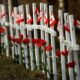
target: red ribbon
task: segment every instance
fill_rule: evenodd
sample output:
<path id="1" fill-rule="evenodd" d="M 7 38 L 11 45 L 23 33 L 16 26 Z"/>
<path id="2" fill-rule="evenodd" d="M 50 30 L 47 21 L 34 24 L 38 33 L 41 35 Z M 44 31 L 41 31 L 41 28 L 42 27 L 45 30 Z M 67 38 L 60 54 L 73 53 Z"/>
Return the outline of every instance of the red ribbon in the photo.
<path id="1" fill-rule="evenodd" d="M 60 57 L 61 53 L 59 50 L 57 51 L 56 52 L 56 56 L 59 57 Z"/>
<path id="2" fill-rule="evenodd" d="M 68 54 L 68 51 L 66 50 L 64 51 L 62 51 L 61 54 L 65 56 L 69 55 Z"/>
<path id="3" fill-rule="evenodd" d="M 5 31 L 5 29 L 1 27 L 0 28 L 0 33 L 4 33 Z"/>
<path id="4" fill-rule="evenodd" d="M 29 38 L 25 38 L 27 39 L 23 39 L 22 42 L 22 43 L 26 44 L 30 42 Z"/>
<path id="5" fill-rule="evenodd" d="M 44 47 L 44 51 L 48 51 L 52 50 L 52 46 L 50 45 Z"/>
<path id="6" fill-rule="evenodd" d="M 67 67 L 69 68 L 73 68 L 75 66 L 75 62 L 74 61 L 72 62 L 67 63 Z"/>

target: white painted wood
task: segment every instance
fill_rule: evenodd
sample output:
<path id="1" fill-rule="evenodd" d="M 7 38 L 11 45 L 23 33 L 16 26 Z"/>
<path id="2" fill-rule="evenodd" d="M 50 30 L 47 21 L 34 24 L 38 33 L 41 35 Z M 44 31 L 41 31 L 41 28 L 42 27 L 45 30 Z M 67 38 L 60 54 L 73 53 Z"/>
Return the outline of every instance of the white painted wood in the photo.
<path id="1" fill-rule="evenodd" d="M 69 17 L 68 13 L 64 13 L 64 25 L 65 25 L 70 28 L 69 25 Z M 68 55 L 67 59 L 68 57 L 68 62 L 72 62 L 72 49 L 71 51 L 67 45 Z M 68 68 L 69 72 L 69 76 L 70 80 L 74 80 L 74 77 L 73 68 Z M 65 32 L 66 41 L 70 41 L 70 33 L 66 31 Z"/>
<path id="2" fill-rule="evenodd" d="M 50 53 L 48 50 L 46 53 L 47 57 L 47 60 L 46 58 L 47 62 L 47 68 L 48 72 L 47 73 L 47 77 L 50 78 L 49 72 L 50 73 L 51 72 L 50 61 L 50 57 L 49 59 Z M 48 17 L 48 8 L 46 2 L 44 5 L 44 17 L 46 14 L 47 19 Z M 49 34 L 45 32 L 45 34 L 46 46 L 49 45 Z M 44 24 L 46 28 L 47 26 L 48 28 L 48 24 Z"/>
<path id="3" fill-rule="evenodd" d="M 73 24 L 74 19 L 73 15 L 69 15 L 70 28 L 70 32 L 71 36 L 72 45 L 75 45 L 76 43 L 76 39 L 75 30 L 75 26 Z M 80 75 L 79 68 L 78 55 L 77 51 L 73 49 L 73 55 L 74 59 L 73 57 L 75 64 L 75 70 L 76 76 L 76 80 L 80 80 Z"/>
<path id="4" fill-rule="evenodd" d="M 40 3 L 40 11 L 42 14 L 41 13 L 42 17 L 40 21 L 40 25 L 44 25 L 44 7 L 43 3 Z M 42 55 L 42 72 L 45 73 L 44 67 L 45 68 L 44 66 L 45 64 L 45 60 L 46 56 L 44 50 L 43 49 L 43 45 L 41 48 L 43 51 L 41 57 Z M 45 34 L 44 36 L 44 32 L 45 31 L 41 30 L 41 39 L 44 39 Z"/>
<path id="5" fill-rule="evenodd" d="M 65 50 L 64 43 L 61 42 L 63 38 L 64 41 L 63 28 L 63 11 L 62 10 L 58 10 L 58 17 L 60 20 L 60 27 L 59 25 L 60 29 L 59 27 L 60 31 L 59 29 L 60 42 L 60 50 L 61 52 Z M 66 64 L 65 58 L 62 54 L 61 57 L 61 63 L 62 75 L 62 80 L 67 80 L 66 77 L 66 68 L 65 64 Z"/>
<path id="6" fill-rule="evenodd" d="M 12 9 L 10 5 L 8 6 L 9 16 L 9 23 L 12 24 L 13 24 L 13 20 L 11 16 L 11 11 Z M 11 54 L 13 55 L 11 55 L 14 60 L 14 53 L 15 55 L 14 51 L 15 53 L 14 48 L 14 44 L 11 40 L 12 45 L 11 48 Z M 13 31 L 12 26 L 11 24 L 9 28 L 10 30 L 10 36 L 13 37 Z"/>
<path id="7" fill-rule="evenodd" d="M 24 60 L 26 68 L 29 68 L 29 64 L 28 55 L 28 45 L 27 44 L 23 44 L 24 53 L 24 57 L 25 59 Z M 20 16 L 21 14 L 22 19 L 24 19 L 24 10 L 23 5 L 21 5 L 18 7 L 19 11 Z M 21 30 L 22 31 L 20 31 L 22 35 L 23 33 L 23 39 L 27 38 L 26 37 L 26 33 L 25 30 Z M 26 23 L 22 22 L 20 23 L 20 27 L 24 27 L 24 24 Z"/>
<path id="8" fill-rule="evenodd" d="M 51 35 L 51 40 L 52 52 L 51 50 L 52 58 L 52 62 L 53 70 L 54 80 L 57 80 L 57 71 L 56 60 L 55 47 L 55 37 Z M 49 19 L 51 19 L 52 14 L 54 17 L 53 12 L 53 6 L 51 4 L 49 7 Z M 54 26 L 50 27 L 50 28 L 54 30 Z"/>
<path id="9" fill-rule="evenodd" d="M 38 70 L 40 66 L 39 61 L 39 50 L 37 46 L 35 46 L 35 51 L 36 63 L 37 68 Z M 36 25 L 37 23 L 37 17 L 35 13 L 36 7 L 36 3 L 34 3 L 32 4 L 33 14 L 33 24 Z M 38 34 L 37 30 L 34 29 L 34 38 L 38 38 Z"/>
<path id="10" fill-rule="evenodd" d="M 20 44 L 16 44 L 15 47 L 15 55 L 16 53 L 18 57 L 19 55 L 19 64 L 21 64 L 22 63 L 21 58 L 21 46 L 20 48 L 21 45 Z M 18 26 L 18 24 L 16 22 L 16 16 L 18 13 L 18 8 L 16 7 L 14 7 L 13 11 L 14 9 L 14 15 L 15 15 L 14 20 L 14 24 L 17 28 Z M 19 30 L 14 31 L 16 32 L 15 38 L 18 38 L 19 36 Z M 18 51 L 17 52 L 17 50 L 18 50 Z"/>
<path id="11" fill-rule="evenodd" d="M 7 36 L 8 34 L 6 26 L 3 28 L 5 28 L 5 32 L 4 41 L 4 47 L 6 50 L 6 56 L 9 57 L 9 45 Z M 3 21 L 4 24 L 7 20 L 7 15 L 5 15 L 3 18 L 2 22 Z M 4 11 L 5 13 L 6 14 L 5 5 L 2 5 L 2 11 Z"/>
<path id="12" fill-rule="evenodd" d="M 31 40 L 32 40 L 32 36 L 31 31 L 27 29 L 27 34 L 30 40 L 29 47 L 30 56 L 30 60 L 31 70 L 34 70 L 35 66 L 34 62 L 34 58 L 33 47 Z M 26 21 L 29 14 L 30 14 L 29 5 L 27 3 L 26 8 Z M 32 25 L 30 24 L 27 25 L 28 27 Z"/>
<path id="13" fill-rule="evenodd" d="M 1 34 L 1 48 L 3 43 L 4 45 L 4 35 L 3 38 Z M 3 18 L 0 18 L 0 23 L 2 27 L 3 25 Z M 2 4 L 0 4 L 0 15 L 2 12 Z M 4 50 L 2 48 L 1 50 L 1 54 L 4 54 Z M 4 46 L 3 45 L 3 47 L 4 47 Z"/>

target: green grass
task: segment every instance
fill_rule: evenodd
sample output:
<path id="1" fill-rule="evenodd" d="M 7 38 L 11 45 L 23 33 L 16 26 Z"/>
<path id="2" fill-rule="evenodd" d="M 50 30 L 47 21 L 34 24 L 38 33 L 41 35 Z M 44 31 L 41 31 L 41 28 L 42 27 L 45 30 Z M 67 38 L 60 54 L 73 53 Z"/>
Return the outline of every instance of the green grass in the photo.
<path id="1" fill-rule="evenodd" d="M 15 63 L 15 61 L 14 61 L 10 58 L 8 58 L 2 55 L 0 55 L 0 80 L 47 80 L 46 76 L 41 72 L 39 71 L 31 71 L 28 69 L 24 69 L 26 68 L 22 65 L 18 65 L 20 64 Z"/>

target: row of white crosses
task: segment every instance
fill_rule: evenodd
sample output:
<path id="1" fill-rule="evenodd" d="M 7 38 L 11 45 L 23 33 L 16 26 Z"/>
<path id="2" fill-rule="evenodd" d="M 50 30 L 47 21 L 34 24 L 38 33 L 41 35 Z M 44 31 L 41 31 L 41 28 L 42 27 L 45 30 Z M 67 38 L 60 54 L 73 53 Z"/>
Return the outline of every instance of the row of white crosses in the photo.
<path id="1" fill-rule="evenodd" d="M 40 6 L 40 11 L 41 11 L 39 15 L 38 13 L 38 18 L 40 21 L 40 24 L 43 25 L 39 27 L 38 25 L 37 27 L 37 15 L 35 13 L 36 8 L 36 5 L 37 4 L 33 3 L 33 25 L 34 23 L 33 27 L 36 27 L 36 25 L 38 30 L 38 26 L 40 30 L 41 28 L 41 39 L 45 39 L 47 41 L 47 45 L 49 45 L 49 37 L 48 33 L 50 32 L 50 35 L 52 31 L 51 40 L 51 45 L 53 46 L 55 45 L 54 38 L 55 33 L 53 29 L 51 28 L 52 29 L 47 29 L 48 27 L 48 23 L 47 19 L 48 21 L 47 14 L 47 4 L 45 4 L 41 3 Z M 24 18 L 24 12 L 23 7 L 22 5 L 18 7 L 14 7 L 13 10 L 13 12 L 11 12 L 11 6 L 7 7 L 9 8 L 9 23 L 8 23 L 10 26 L 10 34 L 12 37 L 16 37 L 16 39 L 19 35 L 19 28 L 21 33 L 22 35 L 23 33 L 23 38 L 27 37 L 26 36 L 25 30 L 23 29 L 26 29 L 24 22 L 22 22 L 19 24 L 15 23 L 19 21 L 16 20 L 21 17 L 23 20 Z M 19 55 L 19 62 L 21 65 L 21 46 L 22 46 L 24 50 L 24 54 L 25 60 L 26 68 L 29 68 L 28 63 L 29 63 L 28 60 L 27 55 L 28 57 L 28 50 L 27 45 L 23 44 L 22 45 L 20 44 L 15 44 L 17 45 L 17 49 L 14 42 L 13 44 L 12 42 L 13 46 L 11 47 L 12 53 L 12 57 L 14 60 L 14 56 L 15 54 Z M 34 61 L 33 63 L 34 57 L 32 56 L 34 56 L 32 44 L 33 43 L 29 43 L 30 54 L 31 68 L 33 71 L 35 67 Z M 58 70 L 54 68 L 56 68 L 56 60 L 54 52 L 55 54 L 55 47 L 52 51 L 53 54 L 52 55 L 53 63 L 51 64 L 55 64 L 53 66 L 53 74 L 55 74 L 56 74 L 56 75 L 54 77 L 56 80 L 57 78 L 57 76 L 56 78 L 57 72 L 55 71 Z M 27 24 L 28 28 L 30 26 L 32 27 L 30 23 L 31 23 L 31 18 L 29 9 L 29 5 L 26 5 L 26 10 Z M 39 52 L 38 47 L 35 46 L 35 50 L 36 64 L 37 68 L 39 69 L 40 64 L 39 63 Z M 47 56 L 47 70 L 49 70 L 49 74 L 48 72 L 47 75 L 49 78 L 50 69 L 51 69 L 49 56 L 50 52 L 46 52 Z M 51 18 L 52 18 L 50 22 L 51 23 L 51 27 L 53 23 L 54 24 L 52 20 L 54 20 L 54 16 L 52 16 L 52 14 L 53 10 L 52 6 L 50 6 L 52 9 L 50 10 L 50 14 Z M 34 30 L 34 38 L 38 38 L 38 34 L 36 28 Z M 43 51 L 42 57 L 42 61 L 45 65 L 45 54 Z M 27 29 L 27 35 L 28 33 L 31 39 L 32 35 L 31 32 Z M 13 32 L 13 28 L 15 29 L 16 35 L 13 34 L 14 30 Z M 43 68 L 43 72 L 45 71 Z M 44 15 L 45 17 L 45 18 L 43 17 Z M 7 21 L 3 22 L 6 23 L 6 22 Z M 3 25 L 2 22 L 1 24 Z M 13 13 L 14 11 L 14 15 Z M 45 16 L 44 14 L 45 12 Z M 40 16 L 41 18 L 39 18 Z M 39 19 L 43 19 L 41 20 Z M 44 23 L 45 21 L 45 25 Z M 45 31 L 45 35 L 44 33 Z M 21 15 L 18 15 L 19 14 Z M 6 16 L 5 17 L 6 19 Z"/>
<path id="2" fill-rule="evenodd" d="M 40 29 L 41 33 L 41 39 L 45 39 L 47 43 L 46 46 L 48 45 L 51 44 L 52 48 L 51 52 L 52 64 L 52 68 L 54 76 L 54 80 L 57 80 L 57 74 L 58 76 L 57 69 L 56 60 L 55 40 L 56 32 L 54 30 L 54 25 L 56 22 L 53 13 L 53 7 L 51 4 L 49 7 L 49 14 L 50 22 L 49 20 L 50 28 L 48 26 L 48 11 L 47 4 L 40 3 L 40 13 L 36 5 L 36 3 L 33 3 L 32 6 L 33 14 L 33 18 L 31 17 L 30 12 L 29 6 L 27 3 L 26 8 L 26 23 L 28 24 L 25 24 L 24 15 L 24 10 L 23 5 L 18 6 L 13 8 L 13 13 L 10 11 L 12 11 L 11 6 L 8 6 L 9 12 L 9 23 L 6 24 L 7 20 L 6 22 L 6 16 L 4 16 L 0 19 L 1 21 L 1 25 L 5 24 L 5 25 L 10 26 L 10 35 L 13 37 L 18 38 L 19 36 L 19 34 L 21 34 L 23 35 L 23 39 L 25 39 L 27 37 L 26 35 L 26 31 L 28 36 L 30 40 L 31 41 L 32 39 L 32 35 L 31 31 L 34 30 L 34 38 L 38 38 L 39 34 L 37 29 Z M 72 62 L 74 58 L 75 66 L 75 71 L 77 75 L 76 76 L 76 80 L 78 80 L 80 79 L 79 66 L 77 52 L 78 49 L 79 51 L 79 47 L 76 43 L 75 30 L 75 28 L 73 24 L 73 19 L 74 21 L 73 15 L 68 15 L 68 13 L 64 13 L 64 17 L 63 15 L 63 11 L 61 10 L 60 9 L 58 13 L 59 17 L 59 21 L 58 24 L 59 34 L 60 46 L 60 50 L 61 52 L 65 50 L 65 47 L 67 47 L 68 53 L 68 58 L 67 56 L 68 62 Z M 13 60 L 15 58 L 14 54 L 19 55 L 19 61 L 20 65 L 22 63 L 21 50 L 22 52 L 21 47 L 23 47 L 24 57 L 25 58 L 24 61 L 26 68 L 29 68 L 29 62 L 28 55 L 30 55 L 30 62 L 31 70 L 34 70 L 37 65 L 37 69 L 41 69 L 40 68 L 41 65 L 39 59 L 40 61 L 39 49 L 36 45 L 35 48 L 35 54 L 34 50 L 32 42 L 31 43 L 30 41 L 29 46 L 25 44 L 16 44 L 17 46 L 16 48 L 15 43 L 11 43 L 14 45 L 11 47 L 12 55 Z M 50 55 L 50 51 L 46 51 L 46 53 L 45 55 L 44 49 L 42 55 L 41 60 L 41 62 L 44 64 L 46 64 L 47 61 L 47 63 L 46 67 L 48 71 L 47 73 L 47 77 L 50 78 L 49 72 L 50 74 L 51 72 L 51 68 Z M 62 76 L 62 80 L 67 80 L 66 71 L 66 60 L 64 56 L 62 54 L 61 57 L 61 62 Z M 9 49 L 7 37 L 7 32 L 6 30 L 4 39 L 6 39 L 6 41 L 4 41 L 6 45 L 6 55 L 9 56 Z M 69 68 L 69 74 L 70 80 L 75 80 L 74 77 L 74 72 L 73 68 Z M 1 5 L 1 9 L 4 15 L 5 9 L 4 5 Z M 34 54 L 36 55 L 35 56 L 36 64 L 35 66 L 34 60 Z M 66 29 L 65 32 L 65 38 L 64 35 L 63 30 L 64 28 Z M 50 34 L 51 43 L 50 44 L 49 38 L 49 32 Z M 44 66 L 43 67 L 42 72 L 45 73 Z M 22 21 L 18 24 L 17 25 L 18 20 L 20 20 Z M 40 21 L 40 25 L 36 23 L 39 21 Z M 15 29 L 16 35 L 13 34 L 14 31 Z M 63 24 L 63 20 L 64 18 L 64 23 L 66 24 Z M 42 46 L 41 48 L 42 50 L 44 48 Z M 30 23 L 33 21 L 33 24 Z M 45 60 L 45 58 L 46 59 L 46 63 Z M 37 18 L 38 15 L 38 20 Z M 62 26 L 65 25 L 64 27 Z M 29 49 L 29 54 L 28 52 Z M 73 54 L 73 59 L 72 57 Z M 47 55 L 47 60 L 46 57 Z M 3 11 L 4 9 L 4 13 Z M 20 29 L 20 33 L 19 31 Z M 14 30 L 13 29 L 14 27 Z"/>
<path id="3" fill-rule="evenodd" d="M 5 33 L 4 37 L 1 38 L 1 43 L 6 44 L 2 46 L 7 49 L 6 50 L 5 53 L 6 51 L 6 56 L 9 56 L 9 49 L 8 44 L 9 46 L 7 36 L 8 32 L 4 26 L 2 27 L 5 28 Z M 6 13 L 5 10 L 5 9 L 4 5 L 0 5 L 1 9 L 0 10 L 1 10 L 0 15 L 0 20 L 1 24 L 4 24 L 7 20 L 7 18 L 5 17 L 7 17 L 5 13 Z M 3 50 L 2 53 L 4 53 Z"/>
<path id="4" fill-rule="evenodd" d="M 79 50 L 79 45 L 76 44 L 75 29 L 75 27 L 73 23 L 74 23 L 74 19 L 73 15 L 68 15 L 68 13 L 64 13 L 64 16 L 63 15 L 63 11 L 61 10 L 59 10 L 59 13 L 58 13 L 60 21 L 59 27 L 58 31 L 59 29 L 59 33 L 60 45 L 60 50 L 63 51 L 65 50 L 65 45 L 67 47 L 68 53 L 68 62 L 70 62 L 74 61 L 76 65 L 75 65 L 76 79 L 77 80 L 79 80 L 80 79 L 79 64 L 78 59 L 78 55 L 77 50 Z M 65 67 L 66 62 L 65 58 L 62 54 L 61 56 L 61 61 L 62 75 L 62 80 L 67 80 L 67 79 L 66 76 L 67 78 L 66 73 L 66 65 Z M 70 80 L 75 80 L 74 76 L 75 76 L 73 72 L 74 71 L 73 68 L 69 68 L 69 74 Z M 65 30 L 65 38 L 64 36 L 63 29 L 64 27 L 63 26 L 65 25 L 67 28 L 67 30 Z M 63 16 L 64 17 L 64 21 L 65 23 L 64 25 L 63 23 Z M 65 39 L 66 37 L 66 41 Z"/>

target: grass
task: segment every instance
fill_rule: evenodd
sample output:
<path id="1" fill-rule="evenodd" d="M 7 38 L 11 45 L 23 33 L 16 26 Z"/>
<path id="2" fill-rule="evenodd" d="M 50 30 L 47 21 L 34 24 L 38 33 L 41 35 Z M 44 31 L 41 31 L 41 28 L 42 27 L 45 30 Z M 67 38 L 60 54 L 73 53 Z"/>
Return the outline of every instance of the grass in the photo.
<path id="1" fill-rule="evenodd" d="M 39 71 L 31 71 L 28 69 L 24 69 L 26 68 L 22 65 L 18 65 L 20 64 L 15 63 L 15 61 L 14 61 L 10 58 L 5 57 L 4 55 L 0 55 L 0 80 L 47 80 L 46 76 L 41 72 Z"/>

